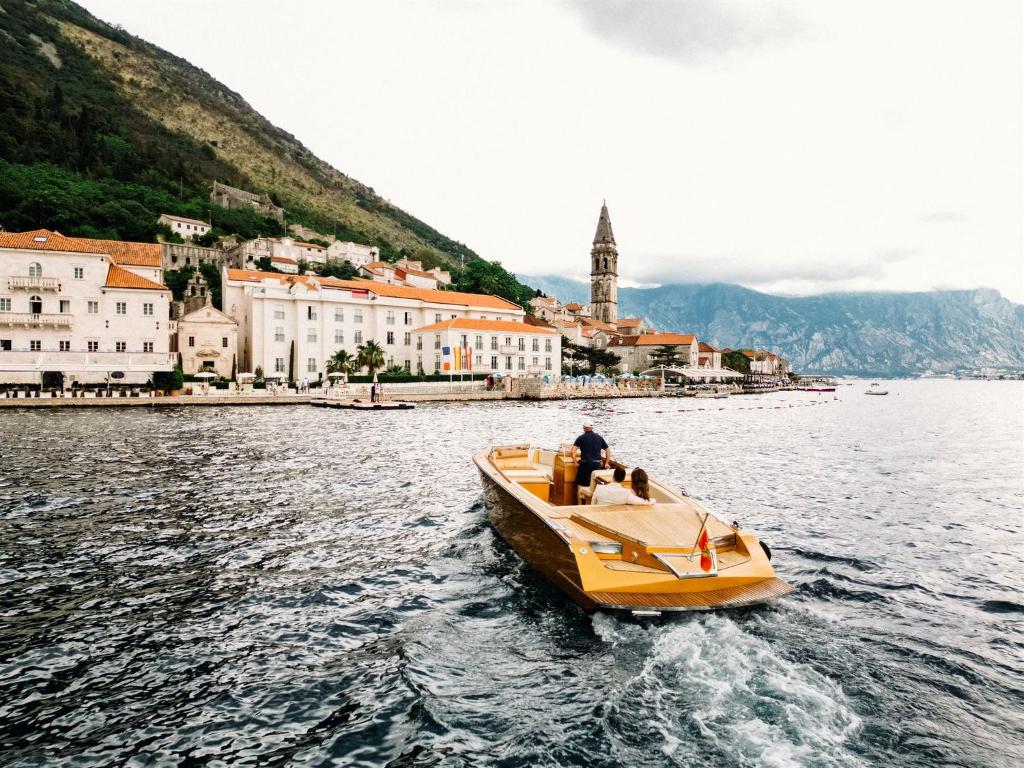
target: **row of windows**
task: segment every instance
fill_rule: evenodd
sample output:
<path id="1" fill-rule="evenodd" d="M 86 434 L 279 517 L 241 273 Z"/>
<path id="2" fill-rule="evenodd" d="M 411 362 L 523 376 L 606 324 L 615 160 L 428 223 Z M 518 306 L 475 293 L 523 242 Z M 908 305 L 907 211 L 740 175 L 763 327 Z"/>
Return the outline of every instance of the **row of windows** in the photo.
<path id="1" fill-rule="evenodd" d="M 221 344 L 222 348 L 228 348 L 229 344 L 229 337 L 221 337 Z M 188 347 L 195 347 L 195 337 L 190 335 L 187 342 Z"/>
<path id="2" fill-rule="evenodd" d="M 34 262 L 29 265 L 29 277 L 38 278 L 43 276 L 43 272 L 41 264 Z M 84 267 L 74 267 L 73 272 L 74 278 L 78 280 L 84 279 Z"/>
<path id="3" fill-rule="evenodd" d="M 42 298 L 36 294 L 29 298 L 29 314 L 42 314 L 44 310 L 44 303 Z M 58 299 L 58 310 L 60 314 L 70 314 L 72 310 L 71 299 Z M 7 297 L 0 297 L 0 312 L 9 312 L 13 311 L 12 299 Z M 101 303 L 97 300 L 87 300 L 87 314 L 99 314 Z M 126 301 L 115 301 L 115 314 L 124 316 L 128 314 L 128 305 Z M 142 305 L 142 316 L 154 316 L 154 303 L 145 301 Z"/>
<path id="4" fill-rule="evenodd" d="M 306 319 L 317 320 L 319 315 L 317 305 L 306 305 Z M 385 316 L 385 325 L 395 325 L 397 321 L 397 312 L 393 310 L 387 310 Z M 286 316 L 286 309 L 280 305 L 274 305 L 274 320 L 284 320 Z M 415 323 L 413 312 L 402 312 L 402 325 L 411 326 Z M 344 307 L 334 307 L 334 322 L 344 322 L 345 316 Z M 364 318 L 362 308 L 353 309 L 353 323 L 362 324 Z M 442 322 L 442 313 L 434 313 L 434 322 Z M 451 318 L 455 318 L 458 316 L 452 313 Z"/>
<path id="5" fill-rule="evenodd" d="M 521 352 L 526 352 L 526 341 L 524 337 L 518 337 L 517 343 L 513 346 L 513 337 L 504 337 L 504 346 L 508 347 L 515 346 Z M 476 335 L 474 341 L 474 349 L 481 352 L 484 347 L 483 335 Z M 499 337 L 493 336 L 490 339 L 490 351 L 499 351 Z M 540 352 L 540 338 L 531 338 L 531 351 Z M 442 349 L 442 337 L 439 333 L 434 335 L 434 349 Z M 551 338 L 545 338 L 544 343 L 544 351 L 548 353 L 553 351 Z M 463 334 L 460 338 L 460 345 L 464 348 L 469 346 L 468 336 Z M 416 348 L 421 348 L 420 343 Z"/>
<path id="6" fill-rule="evenodd" d="M 521 371 L 526 371 L 526 357 L 518 357 L 515 364 L 515 369 Z M 490 356 L 490 370 L 499 370 L 500 357 L 496 356 Z M 475 355 L 473 364 L 476 369 L 483 369 L 483 355 Z M 504 370 L 513 370 L 513 357 L 507 356 L 504 359 Z M 435 355 L 434 372 L 441 371 L 442 360 L 440 355 Z M 552 359 L 549 357 L 544 357 L 544 370 L 548 371 L 552 371 Z M 540 357 L 531 357 L 531 367 L 537 368 L 540 364 Z"/>
<path id="7" fill-rule="evenodd" d="M 72 352 L 71 340 L 60 340 L 58 343 L 58 352 Z M 11 339 L 0 339 L 0 351 L 12 351 L 14 346 Z M 42 352 L 42 346 L 41 340 L 29 340 L 29 351 L 34 352 Z M 99 341 L 86 341 L 86 352 L 100 352 Z M 114 341 L 114 352 L 127 352 L 127 342 L 123 341 Z M 154 342 L 145 340 L 142 344 L 142 352 L 151 354 L 154 350 Z"/>

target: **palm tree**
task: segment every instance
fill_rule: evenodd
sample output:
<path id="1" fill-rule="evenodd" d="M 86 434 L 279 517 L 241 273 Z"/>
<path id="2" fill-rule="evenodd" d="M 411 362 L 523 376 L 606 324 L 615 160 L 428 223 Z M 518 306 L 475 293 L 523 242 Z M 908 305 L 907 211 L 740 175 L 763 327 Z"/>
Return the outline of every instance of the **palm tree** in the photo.
<path id="1" fill-rule="evenodd" d="M 394 364 L 389 366 L 384 372 L 384 375 L 391 376 L 403 376 L 409 374 L 409 372 L 403 365 Z"/>
<path id="2" fill-rule="evenodd" d="M 356 361 L 353 355 L 344 349 L 338 349 L 326 362 L 326 369 L 327 373 L 341 373 L 347 375 L 357 371 Z"/>
<path id="3" fill-rule="evenodd" d="M 377 370 L 385 367 L 385 358 L 384 351 L 377 342 L 371 339 L 357 348 L 357 355 L 356 360 L 359 368 L 367 368 L 369 372 L 371 378 Z"/>

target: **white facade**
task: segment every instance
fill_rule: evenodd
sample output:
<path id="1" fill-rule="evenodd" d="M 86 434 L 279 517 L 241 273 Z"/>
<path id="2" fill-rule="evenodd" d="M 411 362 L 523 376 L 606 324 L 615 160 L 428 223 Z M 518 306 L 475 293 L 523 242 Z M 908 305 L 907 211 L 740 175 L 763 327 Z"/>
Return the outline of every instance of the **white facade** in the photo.
<path id="1" fill-rule="evenodd" d="M 387 365 L 403 365 L 415 373 L 421 364 L 425 371 L 433 365 L 433 349 L 416 349 L 412 331 L 428 324 L 456 317 L 520 320 L 525 316 L 521 307 L 496 297 L 445 291 L 434 291 L 355 280 L 343 280 L 307 275 L 291 277 L 273 273 L 227 269 L 222 272 L 222 300 L 225 313 L 238 323 L 238 369 L 255 372 L 260 367 L 265 376 L 291 376 L 295 379 L 315 380 L 323 376 L 327 359 L 342 348 L 354 355 L 359 345 L 373 338 L 384 350 Z"/>
<path id="2" fill-rule="evenodd" d="M 270 262 L 273 267 L 281 272 L 288 274 L 299 274 L 299 266 L 296 260 L 286 256 L 275 255 L 270 257 Z"/>
<path id="3" fill-rule="evenodd" d="M 210 230 L 211 226 L 209 223 L 197 220 L 166 214 L 162 214 L 158 219 L 158 223 L 165 224 L 174 232 L 182 237 L 183 239 L 190 240 L 196 236 L 204 235 Z"/>
<path id="4" fill-rule="evenodd" d="M 344 260 L 350 262 L 357 268 L 366 264 L 378 261 L 380 257 L 379 248 L 372 246 L 351 242 L 334 241 L 327 250 L 327 256 L 330 261 L 337 261 Z"/>
<path id="5" fill-rule="evenodd" d="M 63 374 L 63 384 L 106 382 L 108 373 L 123 372 L 123 383 L 145 383 L 155 371 L 170 371 L 174 363 L 169 351 L 169 315 L 170 293 L 161 283 L 160 246 L 63 237 L 56 233 L 40 230 L 26 233 L 0 233 L 0 383 L 41 383 L 44 373 Z"/>
<path id="6" fill-rule="evenodd" d="M 210 371 L 222 378 L 231 378 L 233 365 L 237 351 L 237 322 L 208 304 L 185 315 L 177 321 L 176 341 L 182 369 L 185 374 L 193 374 L 203 371 Z"/>
<path id="7" fill-rule="evenodd" d="M 469 317 L 430 324 L 413 332 L 417 354 L 422 354 L 424 373 L 460 374 L 473 373 L 499 373 L 505 376 L 520 377 L 548 374 L 557 377 L 561 371 L 561 335 L 555 331 L 512 321 L 475 320 Z M 470 357 L 468 366 L 463 355 L 454 350 L 467 350 Z M 443 353 L 445 346 L 454 351 L 447 357 Z"/>
<path id="8" fill-rule="evenodd" d="M 311 266 L 323 267 L 328 259 L 328 249 L 313 243 L 299 241 L 286 237 L 281 238 L 273 238 L 267 239 L 270 245 L 271 257 L 282 257 L 296 261 L 305 261 Z"/>

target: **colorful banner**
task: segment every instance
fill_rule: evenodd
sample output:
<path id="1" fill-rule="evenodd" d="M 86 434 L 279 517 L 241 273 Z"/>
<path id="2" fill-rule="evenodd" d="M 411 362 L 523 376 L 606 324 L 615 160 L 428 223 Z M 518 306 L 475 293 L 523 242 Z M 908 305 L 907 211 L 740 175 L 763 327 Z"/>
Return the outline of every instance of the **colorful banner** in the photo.
<path id="1" fill-rule="evenodd" d="M 464 352 L 465 368 L 468 372 L 473 370 L 473 361 L 472 352 L 471 348 L 467 345 Z"/>
<path id="2" fill-rule="evenodd" d="M 442 367 L 444 371 L 452 371 L 452 348 L 448 346 L 442 346 Z"/>

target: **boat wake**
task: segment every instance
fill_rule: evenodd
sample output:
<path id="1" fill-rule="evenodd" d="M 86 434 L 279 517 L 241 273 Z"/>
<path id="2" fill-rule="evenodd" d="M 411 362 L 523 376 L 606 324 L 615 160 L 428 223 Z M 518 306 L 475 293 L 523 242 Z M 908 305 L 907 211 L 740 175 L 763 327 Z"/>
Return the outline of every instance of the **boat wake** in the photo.
<path id="1" fill-rule="evenodd" d="M 623 622 L 610 615 L 598 615 L 593 618 L 594 629 L 624 665 L 633 665 L 632 675 L 610 696 L 605 724 L 624 739 L 632 739 L 646 725 L 663 740 L 662 750 L 669 759 L 704 764 L 744 764 L 782 767 L 810 765 L 844 767 L 866 765 L 847 745 L 862 724 L 839 686 L 807 665 L 795 663 L 780 656 L 768 642 L 749 633 L 729 617 L 713 613 L 654 627 Z"/>

